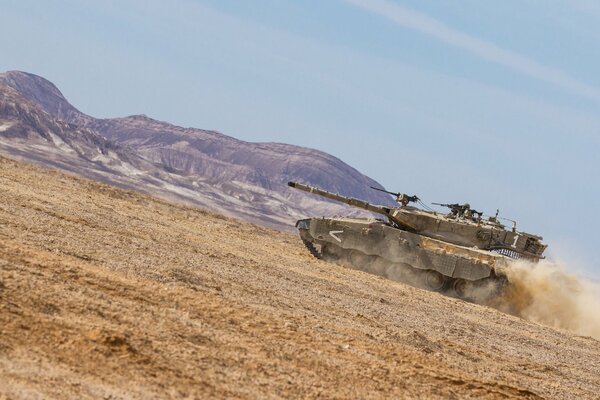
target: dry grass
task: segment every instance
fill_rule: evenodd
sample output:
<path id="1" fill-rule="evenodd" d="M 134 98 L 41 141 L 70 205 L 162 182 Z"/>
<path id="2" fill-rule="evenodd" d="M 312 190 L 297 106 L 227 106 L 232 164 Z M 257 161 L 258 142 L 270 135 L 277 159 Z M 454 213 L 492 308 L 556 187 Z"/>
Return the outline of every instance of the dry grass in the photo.
<path id="1" fill-rule="evenodd" d="M 295 236 L 266 229 L 199 210 L 179 206 L 131 192 L 0 158 L 0 398 L 141 398 L 391 398 L 597 398 L 600 388 L 600 342 L 514 318 L 492 309 L 452 299 L 310 258 Z"/>

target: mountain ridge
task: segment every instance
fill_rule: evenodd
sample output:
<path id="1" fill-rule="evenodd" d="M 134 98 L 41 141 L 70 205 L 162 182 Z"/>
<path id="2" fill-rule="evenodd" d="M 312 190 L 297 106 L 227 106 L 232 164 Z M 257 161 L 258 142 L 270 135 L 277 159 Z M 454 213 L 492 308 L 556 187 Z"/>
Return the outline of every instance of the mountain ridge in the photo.
<path id="1" fill-rule="evenodd" d="M 141 114 L 115 118 L 98 119 L 85 114 L 70 104 L 54 84 L 39 76 L 21 71 L 11 71 L 0 74 L 0 152 L 22 160 L 50 166 L 131 189 L 193 204 L 232 216 L 282 229 L 289 229 L 294 220 L 304 216 L 349 214 L 357 215 L 362 212 L 302 193 L 292 191 L 286 186 L 288 180 L 296 180 L 349 196 L 362 198 L 372 203 L 392 205 L 390 196 L 371 190 L 369 186 L 382 187 L 378 183 L 332 155 L 318 150 L 276 142 L 248 142 L 231 137 L 217 131 L 182 127 Z"/>

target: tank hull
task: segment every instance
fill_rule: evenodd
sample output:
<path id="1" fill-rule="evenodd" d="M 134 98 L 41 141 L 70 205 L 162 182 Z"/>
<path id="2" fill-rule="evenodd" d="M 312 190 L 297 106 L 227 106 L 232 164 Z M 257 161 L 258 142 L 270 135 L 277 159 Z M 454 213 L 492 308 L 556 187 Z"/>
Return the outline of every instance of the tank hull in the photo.
<path id="1" fill-rule="evenodd" d="M 508 264 L 508 259 L 501 255 L 487 251 L 455 245 L 394 227 L 379 220 L 354 218 L 310 218 L 299 220 L 296 224 L 302 239 L 314 255 L 324 259 L 371 272 L 393 279 L 401 280 L 408 275 L 412 276 L 411 283 L 434 290 L 444 291 L 453 289 L 459 297 L 466 298 L 465 287 L 493 282 L 498 283 L 505 281 L 501 270 Z"/>

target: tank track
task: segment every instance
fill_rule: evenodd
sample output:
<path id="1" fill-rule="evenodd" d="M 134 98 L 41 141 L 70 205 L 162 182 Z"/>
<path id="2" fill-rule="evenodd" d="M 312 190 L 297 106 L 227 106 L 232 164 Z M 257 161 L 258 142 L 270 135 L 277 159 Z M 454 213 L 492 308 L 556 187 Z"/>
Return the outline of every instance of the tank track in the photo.
<path id="1" fill-rule="evenodd" d="M 366 254 L 355 249 L 349 250 L 328 243 L 318 251 L 314 243 L 303 239 L 304 245 L 315 258 L 324 260 L 348 267 L 383 276 L 389 279 L 400 281 L 426 289 L 468 301 L 488 303 L 501 295 L 508 283 L 506 277 L 494 275 L 477 281 L 468 281 L 445 276 L 433 270 L 424 270 L 412 267 L 408 264 L 397 265 L 396 268 L 402 268 L 415 278 L 412 282 L 377 273 L 376 269 L 369 267 L 377 263 L 392 265 L 396 265 L 381 257 Z M 352 261 L 358 258 L 363 260 L 361 267 Z M 483 292 L 486 285 L 490 288 L 486 290 L 486 296 L 472 293 Z"/>
<path id="2" fill-rule="evenodd" d="M 302 240 L 305 246 L 314 257 L 318 259 L 323 259 L 323 254 L 318 251 L 313 243 L 307 240 L 303 240 L 305 239 Z"/>

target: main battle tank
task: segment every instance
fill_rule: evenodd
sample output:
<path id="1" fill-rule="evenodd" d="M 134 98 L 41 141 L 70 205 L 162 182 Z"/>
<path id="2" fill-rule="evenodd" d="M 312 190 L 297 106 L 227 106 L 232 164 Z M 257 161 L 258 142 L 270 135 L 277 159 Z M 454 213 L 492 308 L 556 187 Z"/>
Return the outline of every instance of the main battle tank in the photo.
<path id="1" fill-rule="evenodd" d="M 472 299 L 479 288 L 488 295 L 495 294 L 507 285 L 507 279 L 504 270 L 512 260 L 523 259 L 537 263 L 547 246 L 542 241 L 542 237 L 516 230 L 516 222 L 509 230 L 500 222 L 498 216 L 483 218 L 483 213 L 474 210 L 467 204 L 435 204 L 449 208 L 448 214 L 409 206 L 412 202 L 420 202 L 418 197 L 400 193 L 386 192 L 395 196 L 399 206 L 391 207 L 370 204 L 358 199 L 346 197 L 317 188 L 289 181 L 290 187 L 331 199 L 384 216 L 386 219 L 341 217 L 300 219 L 296 223 L 301 239 L 312 254 L 316 257 L 372 272 L 397 280 L 402 280 L 431 290 L 444 292 L 465 299 Z"/>

